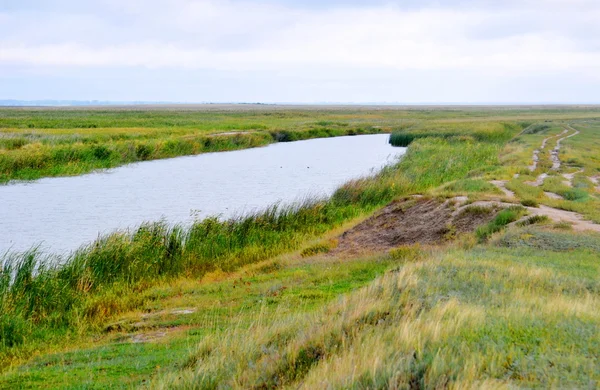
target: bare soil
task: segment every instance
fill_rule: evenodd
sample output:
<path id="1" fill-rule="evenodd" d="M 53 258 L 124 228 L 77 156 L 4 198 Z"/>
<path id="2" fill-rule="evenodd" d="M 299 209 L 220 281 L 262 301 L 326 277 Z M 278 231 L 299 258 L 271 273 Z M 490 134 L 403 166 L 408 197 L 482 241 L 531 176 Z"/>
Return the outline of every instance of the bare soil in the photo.
<path id="1" fill-rule="evenodd" d="M 447 240 L 459 233 L 472 232 L 479 226 L 491 220 L 497 213 L 499 209 L 489 204 L 490 212 L 478 213 L 463 212 L 464 206 L 457 208 L 467 199 L 460 199 L 456 198 L 443 201 L 425 198 L 413 198 L 393 202 L 387 206 L 375 215 L 342 234 L 338 239 L 338 246 L 330 253 L 334 255 L 342 253 L 353 255 L 369 252 L 387 250 L 398 246 L 418 243 L 423 244 L 436 244 Z"/>

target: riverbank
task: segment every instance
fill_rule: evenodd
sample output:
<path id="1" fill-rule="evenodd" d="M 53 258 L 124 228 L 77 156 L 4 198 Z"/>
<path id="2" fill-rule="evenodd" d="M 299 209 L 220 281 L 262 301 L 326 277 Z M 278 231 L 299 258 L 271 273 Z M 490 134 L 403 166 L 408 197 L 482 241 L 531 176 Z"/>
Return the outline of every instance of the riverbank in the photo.
<path id="1" fill-rule="evenodd" d="M 4 281 L 3 303 L 3 383 L 7 387 L 142 386 L 152 380 L 152 387 L 163 388 L 217 385 L 247 387 L 393 386 L 416 384 L 421 387 L 448 386 L 580 386 L 598 379 L 593 368 L 597 341 L 589 331 L 599 326 L 599 301 L 592 295 L 599 273 L 597 235 L 570 231 L 567 223 L 528 216 L 519 202 L 535 208 L 534 202 L 562 209 L 579 208 L 583 216 L 591 217 L 599 199 L 594 186 L 577 187 L 588 195 L 554 204 L 553 198 L 525 197 L 516 191 L 512 200 L 492 182 L 524 179 L 534 149 L 563 124 L 558 122 L 542 130 L 527 134 L 532 123 L 461 123 L 448 126 L 462 133 L 439 136 L 450 128 L 430 128 L 434 137 L 416 136 L 401 162 L 370 178 L 354 181 L 340 188 L 331 199 L 278 213 L 273 212 L 222 224 L 209 220 L 184 233 L 147 225 L 131 236 L 112 236 L 67 262 L 72 265 L 33 276 L 31 271 L 40 259 L 33 258 L 20 273 L 20 285 Z M 431 242 L 401 244 L 393 249 L 374 247 L 366 253 L 354 254 L 345 249 L 353 237 L 377 236 L 377 225 L 404 232 L 414 224 L 402 218 L 417 218 L 430 211 L 445 232 Z M 577 154 L 589 175 L 600 168 L 590 154 L 600 140 L 597 123 L 572 123 L 584 140 L 573 137 L 563 142 L 562 167 L 551 178 L 576 168 L 563 157 Z M 508 203 L 506 212 L 488 207 L 490 202 Z M 89 377 L 89 356 L 96 356 L 93 377 Z M 23 335 L 8 346 L 6 335 Z M 381 209 L 396 199 L 394 208 Z M 464 230 L 464 216 L 472 228 Z"/>

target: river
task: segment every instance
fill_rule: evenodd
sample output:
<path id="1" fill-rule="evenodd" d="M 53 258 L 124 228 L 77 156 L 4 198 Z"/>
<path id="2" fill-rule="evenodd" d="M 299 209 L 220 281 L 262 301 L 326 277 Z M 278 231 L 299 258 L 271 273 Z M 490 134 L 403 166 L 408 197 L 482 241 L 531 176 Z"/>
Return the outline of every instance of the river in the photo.
<path id="1" fill-rule="evenodd" d="M 38 244 L 44 252 L 59 254 L 66 253 L 94 240 L 101 234 L 137 226 L 146 221 L 164 220 L 173 224 L 188 224 L 199 218 L 215 215 L 225 218 L 253 211 L 261 210 L 277 202 L 286 204 L 312 196 L 329 196 L 341 185 L 349 180 L 374 173 L 387 164 L 393 163 L 407 149 L 391 147 L 388 143 L 388 135 L 362 135 L 273 144 L 265 147 L 228 152 L 213 153 L 136 163 L 117 168 L 74 177 L 46 178 L 31 182 L 16 182 L 0 186 L 0 256 L 7 251 L 24 251 Z"/>

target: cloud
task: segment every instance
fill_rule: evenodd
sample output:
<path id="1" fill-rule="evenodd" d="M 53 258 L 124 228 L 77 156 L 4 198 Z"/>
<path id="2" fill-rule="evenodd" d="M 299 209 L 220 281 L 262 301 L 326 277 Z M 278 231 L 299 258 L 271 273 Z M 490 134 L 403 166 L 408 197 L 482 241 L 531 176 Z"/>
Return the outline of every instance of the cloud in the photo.
<path id="1" fill-rule="evenodd" d="M 100 0 L 87 2 L 27 0 L 0 7 L 0 67 L 41 69 L 98 69 L 141 68 L 172 71 L 183 70 L 242 72 L 281 72 L 295 74 L 297 78 L 320 79 L 341 72 L 363 77 L 370 72 L 450 72 L 471 72 L 492 77 L 520 77 L 543 74 L 556 75 L 575 73 L 597 80 L 600 59 L 600 3 L 594 0 L 420 1 L 363 1 L 157 0 Z"/>

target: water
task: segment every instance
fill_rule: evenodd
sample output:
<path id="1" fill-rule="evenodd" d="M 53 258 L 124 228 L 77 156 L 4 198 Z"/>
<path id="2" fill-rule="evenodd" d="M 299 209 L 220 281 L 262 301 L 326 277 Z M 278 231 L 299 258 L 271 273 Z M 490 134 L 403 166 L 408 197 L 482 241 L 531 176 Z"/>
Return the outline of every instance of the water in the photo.
<path id="1" fill-rule="evenodd" d="M 146 221 L 157 221 L 163 219 L 170 223 L 190 224 L 194 219 L 215 215 L 225 218 L 242 213 L 261 210 L 277 202 L 288 203 L 310 196 L 327 196 L 346 181 L 375 172 L 405 152 L 405 148 L 393 148 L 388 143 L 388 135 L 364 135 L 272 144 L 266 147 L 229 152 L 214 153 L 145 162 L 76 177 L 42 179 L 37 181 L 0 186 L 0 255 L 7 251 L 24 251 L 39 243 L 45 252 L 66 253 L 94 240 L 101 234 L 137 226 Z"/>

